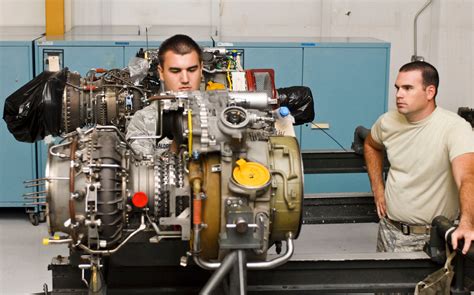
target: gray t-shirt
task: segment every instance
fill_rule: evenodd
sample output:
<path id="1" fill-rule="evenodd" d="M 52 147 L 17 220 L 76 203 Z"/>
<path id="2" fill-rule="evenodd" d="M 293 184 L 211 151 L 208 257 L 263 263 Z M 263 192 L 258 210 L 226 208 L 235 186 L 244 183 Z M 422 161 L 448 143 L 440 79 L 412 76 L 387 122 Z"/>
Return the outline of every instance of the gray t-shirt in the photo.
<path id="1" fill-rule="evenodd" d="M 431 224 L 432 219 L 439 215 L 443 215 L 452 220 L 458 217 L 459 211 L 459 192 L 452 173 L 451 163 L 454 158 L 463 154 L 474 152 L 474 134 L 470 125 L 455 113 L 437 107 L 431 115 L 421 121 L 413 123 L 408 122 L 404 116 L 396 111 L 391 111 L 381 116 L 371 129 L 371 135 L 376 142 L 385 146 L 391 166 L 388 175 L 385 191 L 388 217 L 393 220 L 414 224 Z"/>

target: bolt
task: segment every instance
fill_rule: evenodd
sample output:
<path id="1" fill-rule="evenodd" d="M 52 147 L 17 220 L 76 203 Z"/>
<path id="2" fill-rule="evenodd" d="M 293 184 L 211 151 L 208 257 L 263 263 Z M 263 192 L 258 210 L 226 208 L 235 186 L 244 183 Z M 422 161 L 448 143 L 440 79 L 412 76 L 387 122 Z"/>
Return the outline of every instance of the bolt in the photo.
<path id="1" fill-rule="evenodd" d="M 239 233 L 243 233 L 247 232 L 248 226 L 248 224 L 246 220 L 242 217 L 238 217 L 238 218 L 235 224 L 236 224 L 236 231 Z"/>

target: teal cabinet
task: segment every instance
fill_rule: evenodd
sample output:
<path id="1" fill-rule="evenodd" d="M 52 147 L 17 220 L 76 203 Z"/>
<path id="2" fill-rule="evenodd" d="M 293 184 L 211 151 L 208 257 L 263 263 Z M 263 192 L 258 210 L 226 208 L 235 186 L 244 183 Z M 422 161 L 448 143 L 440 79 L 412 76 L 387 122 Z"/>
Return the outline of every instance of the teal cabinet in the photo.
<path id="1" fill-rule="evenodd" d="M 315 99 L 315 124 L 306 124 L 301 127 L 300 143 L 302 150 L 350 150 L 354 135 L 355 128 L 360 125 L 370 128 L 379 116 L 387 110 L 387 100 L 389 73 L 390 44 L 371 39 L 367 40 L 350 39 L 337 42 L 328 42 L 316 43 L 312 46 L 304 48 L 303 85 L 308 86 L 312 89 Z M 347 174 L 305 175 L 305 193 L 340 192 L 371 192 L 367 174 L 363 173 L 357 174 Z"/>
<path id="2" fill-rule="evenodd" d="M 0 125 L 0 207 L 24 207 L 24 200 L 22 195 L 28 191 L 24 185 L 24 181 L 36 178 L 35 144 L 18 142 L 8 130 L 5 122 L 2 118 Z M 33 78 L 33 49 L 32 43 L 34 39 L 39 37 L 39 35 L 24 34 L 16 35 L 0 34 L 0 108 L 3 112 L 5 101 L 7 97 Z"/>

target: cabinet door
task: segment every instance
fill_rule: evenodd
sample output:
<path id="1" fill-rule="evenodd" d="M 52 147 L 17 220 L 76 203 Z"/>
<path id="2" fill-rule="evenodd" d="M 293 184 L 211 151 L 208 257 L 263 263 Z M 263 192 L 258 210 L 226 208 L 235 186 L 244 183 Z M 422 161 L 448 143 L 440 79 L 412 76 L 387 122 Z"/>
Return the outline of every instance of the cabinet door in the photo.
<path id="1" fill-rule="evenodd" d="M 244 69 L 269 68 L 274 69 L 275 73 L 275 84 L 276 88 L 287 87 L 292 86 L 301 85 L 302 81 L 302 48 L 244 48 Z"/>
<path id="2" fill-rule="evenodd" d="M 346 150 L 350 150 L 355 128 L 360 125 L 370 128 L 375 121 L 386 109 L 387 102 L 388 48 L 378 47 L 321 47 L 319 48 L 304 48 L 303 84 L 311 87 L 315 100 L 315 121 L 322 130 L 311 124 L 306 124 L 302 127 L 300 144 L 303 150 L 324 149 L 342 149 L 335 141 L 337 140 Z M 315 192 L 370 191 L 367 174 L 310 175 L 305 176 L 305 191 L 309 193 Z"/>
<path id="3" fill-rule="evenodd" d="M 34 144 L 24 143 L 16 141 L 13 136 L 8 130 L 4 120 L 0 120 L 0 161 L 1 165 L 0 172 L 0 207 L 23 207 L 24 200 L 22 196 L 26 191 L 24 187 L 23 181 L 35 178 L 34 173 Z M 3 112 L 5 100 L 8 96 L 18 89 L 32 78 L 31 49 L 27 46 L 4 46 L 0 45 L 0 108 Z"/>
<path id="4" fill-rule="evenodd" d="M 84 75 L 92 68 L 103 68 L 107 69 L 122 68 L 125 66 L 124 59 L 124 47 L 120 46 L 115 47 L 113 46 L 56 46 L 52 47 L 41 47 L 39 53 L 40 66 L 38 70 L 38 74 L 44 70 L 48 69 L 47 61 L 49 55 L 58 55 L 59 57 L 61 68 L 68 67 L 70 71 L 74 71 L 78 72 L 82 75 Z"/>

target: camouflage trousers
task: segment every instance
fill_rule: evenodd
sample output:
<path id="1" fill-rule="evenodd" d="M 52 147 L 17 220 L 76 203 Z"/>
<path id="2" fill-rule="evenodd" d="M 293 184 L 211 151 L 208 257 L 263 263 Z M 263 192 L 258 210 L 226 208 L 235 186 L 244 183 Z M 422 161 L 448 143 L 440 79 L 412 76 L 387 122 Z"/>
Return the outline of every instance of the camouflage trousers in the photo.
<path id="1" fill-rule="evenodd" d="M 429 239 L 429 234 L 415 234 L 405 235 L 396 227 L 392 224 L 388 222 L 385 218 L 380 219 L 377 242 L 377 252 L 411 252 L 422 251 L 425 244 Z"/>
<path id="2" fill-rule="evenodd" d="M 396 227 L 392 224 L 388 222 L 385 218 L 382 218 L 379 223 L 378 235 L 377 242 L 377 252 L 409 252 L 422 251 L 425 243 L 429 240 L 429 234 L 419 235 L 405 235 Z M 414 293 L 391 292 L 376 292 L 375 295 L 403 295 L 412 294 Z"/>

